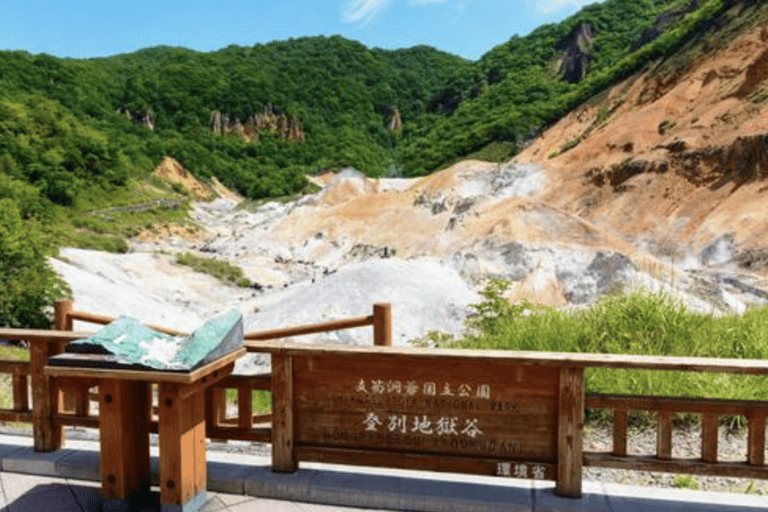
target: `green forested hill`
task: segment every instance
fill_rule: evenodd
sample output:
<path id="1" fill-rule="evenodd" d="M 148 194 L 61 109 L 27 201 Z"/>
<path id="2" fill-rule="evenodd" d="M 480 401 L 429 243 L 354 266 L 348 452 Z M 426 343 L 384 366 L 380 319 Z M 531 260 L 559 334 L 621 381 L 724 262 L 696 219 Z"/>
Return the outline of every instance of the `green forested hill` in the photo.
<path id="1" fill-rule="evenodd" d="M 386 128 L 388 119 L 396 108 L 405 122 L 417 119 L 425 109 L 424 98 L 432 97 L 452 73 L 469 63 L 461 59 L 424 46 L 395 52 L 368 49 L 356 42 L 338 36 L 305 38 L 248 47 L 231 46 L 213 53 L 200 53 L 180 48 L 158 47 L 103 59 L 73 60 L 16 52 L 0 52 L 0 105 L 7 113 L 0 117 L 0 170 L 35 184 L 49 199 L 62 204 L 72 203 L 77 187 L 64 194 L 65 184 L 92 177 L 98 179 L 110 169 L 106 179 L 116 185 L 129 174 L 147 173 L 167 154 L 203 178 L 214 175 L 246 196 L 261 197 L 292 193 L 304 186 L 303 174 L 333 167 L 353 166 L 372 175 L 380 174 L 392 164 L 397 135 Z M 251 115 L 263 112 L 265 107 L 290 118 L 295 115 L 305 134 L 304 142 L 289 141 L 269 131 L 260 133 L 257 144 L 239 137 L 215 135 L 209 127 L 213 111 L 244 123 Z M 149 130 L 134 121 L 152 112 L 155 130 Z"/>
<path id="2" fill-rule="evenodd" d="M 17 52 L 0 52 L 0 171 L 35 185 L 45 197 L 59 204 L 74 204 L 84 182 L 120 187 L 128 177 L 145 175 L 165 156 L 173 156 L 202 179 L 214 175 L 246 196 L 256 198 L 294 193 L 304 185 L 304 174 L 350 165 L 370 175 L 394 174 L 422 175 L 467 155 L 496 159 L 509 158 L 526 141 L 577 104 L 654 59 L 673 51 L 705 23 L 737 0 L 609 0 L 586 7 L 562 23 L 543 26 L 524 37 L 513 37 L 472 63 L 426 46 L 394 51 L 371 49 L 341 36 L 300 38 L 247 47 L 231 46 L 209 54 L 174 47 L 157 47 L 107 58 L 76 60 Z M 217 135 L 210 127 L 215 112 L 235 131 L 249 130 L 260 112 L 273 115 L 271 129 L 260 130 L 257 143 L 235 133 Z M 285 139 L 288 123 L 296 124 L 304 141 Z M 576 66 L 578 78 L 562 78 L 561 68 Z M 387 125 L 396 117 L 403 127 L 393 130 Z M 141 125 L 142 119 L 153 124 L 153 131 Z"/>
<path id="3" fill-rule="evenodd" d="M 713 28 L 710 23 L 728 9 L 749 9 L 756 1 L 720 0 L 608 0 L 602 3 L 590 5 L 561 23 L 542 26 L 525 37 L 515 37 L 491 50 L 475 62 L 459 71 L 440 92 L 432 107 L 445 115 L 426 117 L 407 132 L 401 152 L 403 167 L 408 175 L 419 175 L 448 164 L 458 158 L 477 152 L 500 160 L 514 155 L 526 141 L 580 103 L 659 58 L 671 55 L 698 33 Z M 560 58 L 570 51 L 579 55 L 587 63 L 584 77 L 576 82 L 563 79 L 558 69 Z M 592 37 L 578 39 L 575 35 L 584 32 Z"/>

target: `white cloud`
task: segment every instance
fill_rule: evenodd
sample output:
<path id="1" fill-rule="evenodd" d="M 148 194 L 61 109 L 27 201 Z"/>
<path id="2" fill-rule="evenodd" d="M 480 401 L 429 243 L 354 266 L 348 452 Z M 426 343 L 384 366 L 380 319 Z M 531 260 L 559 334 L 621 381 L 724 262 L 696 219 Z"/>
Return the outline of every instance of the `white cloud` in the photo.
<path id="1" fill-rule="evenodd" d="M 575 10 L 580 8 L 587 4 L 596 3 L 596 0 L 535 0 L 534 2 L 536 11 L 543 14 L 549 14 L 559 12 L 565 10 Z"/>
<path id="2" fill-rule="evenodd" d="M 346 3 L 342 14 L 344 21 L 353 23 L 357 22 L 361 22 L 365 23 L 373 19 L 391 0 L 351 0 Z"/>
<path id="3" fill-rule="evenodd" d="M 372 20 L 386 7 L 394 0 L 347 0 L 341 12 L 343 21 L 350 23 L 366 23 Z M 453 3 L 455 0 L 406 0 L 409 7 L 437 4 Z M 459 0 L 456 4 L 459 11 L 463 11 L 466 5 L 466 0 Z"/>

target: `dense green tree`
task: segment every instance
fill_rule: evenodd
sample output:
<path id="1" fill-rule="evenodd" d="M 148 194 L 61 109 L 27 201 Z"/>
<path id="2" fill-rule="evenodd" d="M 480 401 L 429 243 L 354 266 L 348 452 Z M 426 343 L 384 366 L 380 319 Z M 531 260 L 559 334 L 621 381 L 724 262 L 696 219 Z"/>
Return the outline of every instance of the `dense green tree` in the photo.
<path id="1" fill-rule="evenodd" d="M 27 327 L 48 328 L 50 322 L 48 315 L 56 300 L 63 297 L 67 292 L 66 286 L 47 263 L 46 258 L 50 253 L 50 248 L 46 248 L 36 222 L 32 220 L 23 220 L 20 210 L 14 200 L 6 198 L 0 198 L 0 290 L 0 325 L 14 327 Z"/>

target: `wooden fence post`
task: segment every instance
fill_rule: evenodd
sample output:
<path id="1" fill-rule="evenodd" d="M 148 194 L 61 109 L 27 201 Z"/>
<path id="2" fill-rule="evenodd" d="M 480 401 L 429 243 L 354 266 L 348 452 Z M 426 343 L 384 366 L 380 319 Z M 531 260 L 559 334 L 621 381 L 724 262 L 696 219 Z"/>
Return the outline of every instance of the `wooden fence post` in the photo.
<path id="1" fill-rule="evenodd" d="M 63 299 L 56 302 L 54 306 L 54 329 L 59 330 L 69 331 L 73 330 L 73 322 L 70 314 L 73 309 L 73 300 L 69 299 Z"/>
<path id="2" fill-rule="evenodd" d="M 379 346 L 392 346 L 392 323 L 391 304 L 385 303 L 379 303 L 373 305 L 373 319 L 374 345 Z"/>
<path id="3" fill-rule="evenodd" d="M 584 368 L 564 366 L 560 370 L 560 381 L 558 427 L 558 452 L 557 477 L 555 493 L 562 496 L 574 498 L 580 498 L 582 494 L 582 438 L 583 416 L 585 403 L 584 380 Z"/>
<path id="4" fill-rule="evenodd" d="M 748 454 L 747 458 L 750 465 L 762 466 L 765 462 L 765 439 L 766 417 L 763 415 L 752 413 L 748 415 L 749 426 L 748 433 Z"/>
<path id="5" fill-rule="evenodd" d="M 12 377 L 12 382 L 14 409 L 15 412 L 25 412 L 29 411 L 29 406 L 28 395 L 29 391 L 28 382 L 29 382 L 28 375 L 20 373 L 19 371 L 15 371 Z"/>
<path id="6" fill-rule="evenodd" d="M 292 473 L 297 470 L 294 442 L 293 403 L 293 363 L 292 356 L 278 353 L 273 353 L 271 357 L 272 361 L 272 408 L 273 412 L 272 421 L 272 470 L 276 472 Z"/>
<path id="7" fill-rule="evenodd" d="M 627 456 L 627 437 L 628 415 L 628 410 L 624 409 L 615 409 L 613 412 L 613 454 L 616 456 Z"/>

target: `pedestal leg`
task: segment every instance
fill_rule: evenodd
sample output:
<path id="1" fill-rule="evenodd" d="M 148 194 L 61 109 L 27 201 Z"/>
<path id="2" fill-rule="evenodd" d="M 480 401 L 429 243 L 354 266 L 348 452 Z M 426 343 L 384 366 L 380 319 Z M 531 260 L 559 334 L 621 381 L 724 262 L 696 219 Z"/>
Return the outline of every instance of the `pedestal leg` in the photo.
<path id="1" fill-rule="evenodd" d="M 55 379 L 49 377 L 44 374 L 44 368 L 47 364 L 48 358 L 61 352 L 61 348 L 59 344 L 42 341 L 36 341 L 31 344 L 30 355 L 31 382 L 33 397 L 33 426 L 35 451 L 54 451 L 60 449 L 63 441 L 63 430 L 61 426 L 56 426 L 53 420 L 53 415 L 60 412 L 59 394 L 56 390 Z"/>
<path id="2" fill-rule="evenodd" d="M 105 379 L 99 383 L 99 398 L 100 457 L 102 477 L 102 492 L 104 500 L 127 500 L 137 493 L 148 492 L 151 482 L 149 447 L 149 425 L 151 400 L 148 384 L 143 382 L 109 379 Z"/>
<path id="3" fill-rule="evenodd" d="M 196 510 L 206 503 L 206 449 L 204 395 L 201 390 L 185 399 L 180 398 L 178 386 L 161 382 L 159 388 L 159 438 L 160 452 L 159 471 L 161 491 L 161 503 L 163 511 L 181 511 L 186 512 Z"/>

